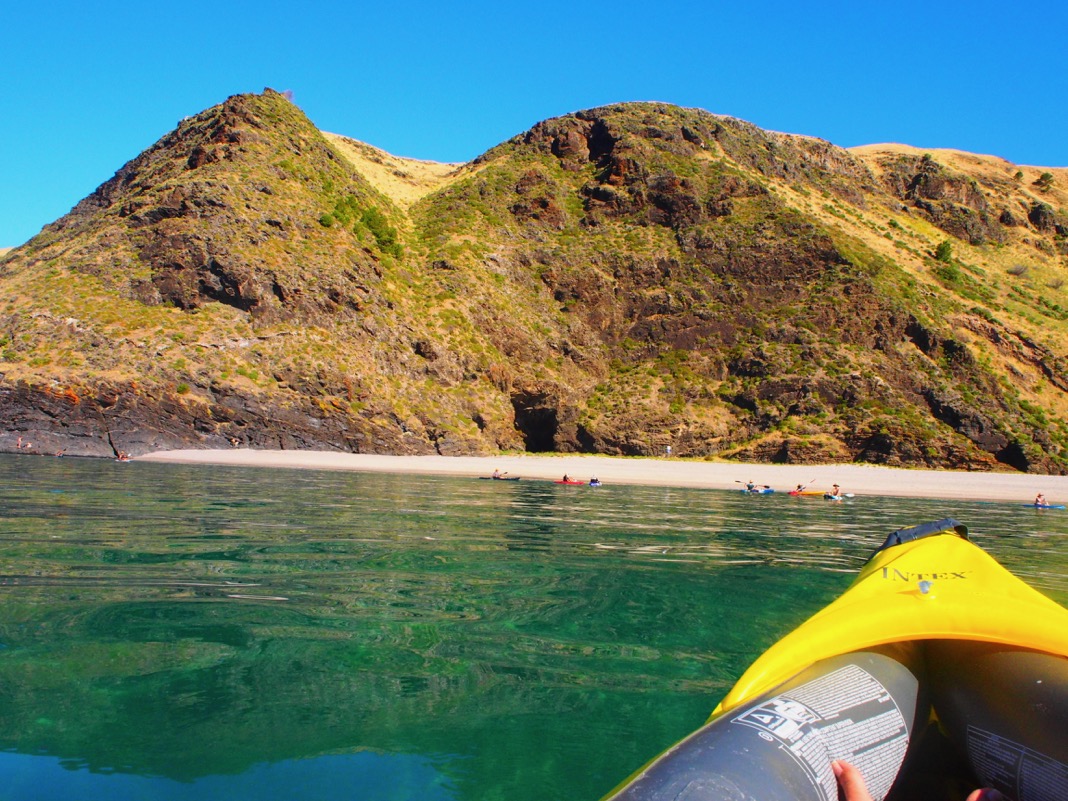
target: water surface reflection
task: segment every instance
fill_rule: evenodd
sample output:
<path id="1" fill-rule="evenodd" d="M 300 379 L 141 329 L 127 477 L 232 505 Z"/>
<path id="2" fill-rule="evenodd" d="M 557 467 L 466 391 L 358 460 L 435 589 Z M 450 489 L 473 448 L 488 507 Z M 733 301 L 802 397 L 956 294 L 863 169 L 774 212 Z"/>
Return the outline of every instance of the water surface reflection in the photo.
<path id="1" fill-rule="evenodd" d="M 501 482 L 363 474 L 4 457 L 0 457 L 0 736 L 0 792 L 7 798 L 316 798 L 318 793 L 369 799 L 596 799 L 637 765 L 699 723 L 746 665 L 768 645 L 840 592 L 888 530 L 950 515 L 971 526 L 976 540 L 1012 569 L 1063 603 L 1068 597 L 1067 517 L 1012 505 L 860 498 L 841 504 L 779 496 L 641 487 L 561 487 L 545 482 Z"/>

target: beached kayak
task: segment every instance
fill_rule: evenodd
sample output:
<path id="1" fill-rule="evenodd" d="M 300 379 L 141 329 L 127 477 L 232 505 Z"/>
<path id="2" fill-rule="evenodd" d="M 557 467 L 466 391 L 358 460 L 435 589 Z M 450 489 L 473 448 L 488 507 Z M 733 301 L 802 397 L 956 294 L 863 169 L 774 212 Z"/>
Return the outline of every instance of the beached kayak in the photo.
<path id="1" fill-rule="evenodd" d="M 766 651 L 739 679 L 703 727 L 655 759 L 607 797 L 616 801 L 739 801 L 835 801 L 839 797 L 830 762 L 848 760 L 862 771 L 874 800 L 961 799 L 961 788 L 994 787 L 1018 801 L 1066 801 L 1068 786 L 1068 611 L 1008 572 L 968 538 L 966 528 L 950 518 L 890 534 L 845 593 Z"/>

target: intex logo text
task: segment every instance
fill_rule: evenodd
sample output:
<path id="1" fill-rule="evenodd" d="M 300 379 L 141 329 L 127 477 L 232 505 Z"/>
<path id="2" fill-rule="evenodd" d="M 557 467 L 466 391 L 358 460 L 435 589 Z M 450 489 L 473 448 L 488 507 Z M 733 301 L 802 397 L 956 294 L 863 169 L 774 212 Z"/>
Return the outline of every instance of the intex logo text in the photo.
<path id="1" fill-rule="evenodd" d="M 894 569 L 883 567 L 882 572 L 883 578 L 892 581 L 901 581 L 912 582 L 925 580 L 930 581 L 956 579 L 968 579 L 967 575 L 969 571 L 946 571 L 924 572 L 903 571 L 895 568 Z"/>

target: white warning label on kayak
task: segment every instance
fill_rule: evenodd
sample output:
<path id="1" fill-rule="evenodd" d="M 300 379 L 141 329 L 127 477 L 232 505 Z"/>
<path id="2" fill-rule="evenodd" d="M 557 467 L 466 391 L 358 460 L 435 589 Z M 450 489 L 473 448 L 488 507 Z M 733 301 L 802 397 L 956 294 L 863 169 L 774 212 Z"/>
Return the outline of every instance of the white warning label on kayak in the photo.
<path id="1" fill-rule="evenodd" d="M 778 743 L 804 770 L 822 797 L 828 801 L 837 801 L 837 786 L 829 763 L 836 759 L 843 759 L 855 765 L 863 774 L 872 797 L 878 800 L 886 795 L 900 768 L 908 745 L 908 727 L 904 716 L 889 692 L 875 677 L 859 666 L 848 665 L 773 697 L 733 718 L 732 722 L 757 729 L 763 739 Z"/>
<path id="2" fill-rule="evenodd" d="M 967 733 L 968 753 L 977 774 L 984 783 L 1010 789 L 1017 801 L 1034 801 L 1038 799 L 1060 801 L 1068 801 L 1068 766 L 1052 758 L 1012 740 L 975 726 L 969 725 Z"/>

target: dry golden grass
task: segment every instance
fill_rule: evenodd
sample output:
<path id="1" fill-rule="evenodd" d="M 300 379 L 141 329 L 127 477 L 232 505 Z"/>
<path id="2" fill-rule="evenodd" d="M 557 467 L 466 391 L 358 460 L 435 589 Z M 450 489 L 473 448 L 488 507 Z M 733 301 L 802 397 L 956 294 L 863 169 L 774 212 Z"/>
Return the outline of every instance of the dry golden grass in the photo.
<path id="1" fill-rule="evenodd" d="M 420 160 L 395 156 L 354 139 L 331 133 L 323 132 L 325 136 L 338 151 L 344 157 L 377 189 L 403 209 L 407 209 L 422 197 L 446 185 L 458 175 L 464 165 Z"/>
<path id="2" fill-rule="evenodd" d="M 1019 192 L 1057 207 L 1068 205 L 1068 168 L 1016 165 L 1000 157 L 970 153 L 953 149 L 927 149 L 891 143 L 853 147 L 847 150 L 860 158 L 877 174 L 882 173 L 877 163 L 881 156 L 892 155 L 906 155 L 919 157 L 928 153 L 939 163 L 953 170 L 968 174 L 986 186 L 996 186 L 1007 181 L 1016 186 Z M 1054 175 L 1054 185 L 1048 192 L 1040 192 L 1033 184 L 1045 171 Z M 1023 173 L 1023 177 L 1017 181 L 1014 176 L 1018 171 Z"/>
<path id="3" fill-rule="evenodd" d="M 1058 257 L 1040 253 L 1029 242 L 1028 228 L 1012 229 L 1000 245 L 975 246 L 955 239 L 954 256 L 961 262 L 973 266 L 977 273 L 965 272 L 991 293 L 989 302 L 961 299 L 964 307 L 984 306 L 996 317 L 1011 320 L 1011 328 L 1060 352 L 1068 339 L 1068 324 L 1036 313 L 1035 303 L 1024 302 L 1021 295 L 1045 299 L 1068 308 L 1068 273 Z M 776 191 L 789 203 L 832 230 L 839 230 L 905 269 L 932 293 L 942 292 L 930 256 L 947 234 L 918 215 L 900 212 L 892 205 L 872 205 L 861 215 L 848 202 L 798 191 L 792 185 L 777 182 Z M 1044 202 L 1061 209 L 1068 205 L 1068 169 L 1019 166 L 998 157 L 979 155 L 948 149 L 925 149 L 895 144 L 877 144 L 849 149 L 878 177 L 887 156 L 931 156 L 947 169 L 973 178 L 992 202 L 1023 214 L 1033 202 Z M 1001 374 L 1009 375 L 1023 397 L 1037 402 L 1062 418 L 1068 411 L 1068 399 L 1052 389 L 1038 367 L 1021 363 L 969 331 L 963 312 L 946 320 L 955 336 L 971 345 L 975 352 L 991 362 Z M 1044 192 L 1033 184 L 1044 171 L 1054 174 L 1054 187 Z M 1025 265 L 1025 274 L 1012 273 Z"/>

